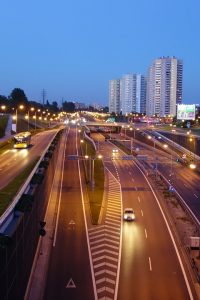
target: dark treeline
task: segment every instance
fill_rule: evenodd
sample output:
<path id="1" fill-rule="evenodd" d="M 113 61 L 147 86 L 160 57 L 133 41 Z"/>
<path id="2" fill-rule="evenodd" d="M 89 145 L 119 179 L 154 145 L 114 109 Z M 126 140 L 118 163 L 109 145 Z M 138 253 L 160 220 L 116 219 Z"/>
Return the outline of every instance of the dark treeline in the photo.
<path id="1" fill-rule="evenodd" d="M 9 96 L 7 97 L 3 95 L 0 95 L 0 104 L 1 110 L 3 106 L 5 112 L 10 113 L 17 109 L 22 105 L 23 105 L 24 109 L 29 110 L 32 106 L 35 109 L 47 110 L 52 113 L 56 113 L 61 111 L 63 110 L 69 112 L 74 112 L 75 110 L 75 104 L 72 102 L 63 102 L 63 104 L 61 108 L 58 107 L 58 103 L 54 100 L 51 104 L 48 99 L 44 105 L 36 101 L 29 101 L 25 93 L 22 89 L 18 88 L 14 88 Z"/>

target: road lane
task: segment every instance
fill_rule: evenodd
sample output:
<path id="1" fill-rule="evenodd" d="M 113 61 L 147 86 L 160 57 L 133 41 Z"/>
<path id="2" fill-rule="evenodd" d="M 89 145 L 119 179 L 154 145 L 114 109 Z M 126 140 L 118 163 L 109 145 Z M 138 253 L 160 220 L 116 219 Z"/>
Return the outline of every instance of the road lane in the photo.
<path id="1" fill-rule="evenodd" d="M 117 161 L 114 163 L 117 165 L 122 189 L 124 207 L 133 207 L 136 213 L 136 221 L 131 223 L 124 222 L 123 228 L 122 253 L 118 299 L 133 299 L 133 294 L 136 299 L 189 299 L 189 295 L 176 253 L 166 226 L 157 203 L 148 185 L 143 176 L 135 166 L 131 162 Z M 134 177 L 134 184 L 130 179 L 130 171 Z M 129 172 L 124 167 L 125 165 L 129 165 Z M 140 201 L 137 200 L 139 196 Z M 142 209 L 143 215 L 141 214 Z"/>
<path id="2" fill-rule="evenodd" d="M 32 145 L 27 149 L 12 149 L 7 151 L 1 155 L 0 156 L 0 189 L 1 189 L 5 186 L 13 179 L 25 168 L 30 164 L 30 162 L 37 158 L 37 157 L 41 155 L 44 150 L 48 145 L 57 131 L 58 130 L 53 130 L 45 131 L 38 134 L 32 137 L 31 142 Z"/>
<path id="3" fill-rule="evenodd" d="M 53 247 L 49 267 L 46 290 L 44 299 L 89 299 L 87 300 L 94 299 L 94 295 L 91 271 L 86 234 L 82 204 L 81 200 L 79 174 L 78 173 L 78 162 L 74 160 L 67 160 L 68 155 L 76 155 L 77 153 L 75 135 L 75 129 L 70 129 L 66 150 L 64 168 L 62 192 L 56 240 L 55 247 Z"/>
<path id="4" fill-rule="evenodd" d="M 133 207 L 136 214 L 136 219 L 134 223 L 123 222 L 122 250 L 120 274 L 118 294 L 118 300 L 125 299 L 159 299 L 189 299 L 193 299 L 193 295 L 189 295 L 184 277 L 174 246 L 158 205 L 150 188 L 140 171 L 132 162 L 118 159 L 114 160 L 114 167 L 109 168 L 116 174 L 118 174 L 122 189 L 122 193 L 123 207 Z M 107 156 L 112 153 L 114 146 L 107 142 L 104 146 L 104 155 Z M 118 158 L 125 155 L 119 152 Z M 105 163 L 111 167 L 111 163 Z"/>

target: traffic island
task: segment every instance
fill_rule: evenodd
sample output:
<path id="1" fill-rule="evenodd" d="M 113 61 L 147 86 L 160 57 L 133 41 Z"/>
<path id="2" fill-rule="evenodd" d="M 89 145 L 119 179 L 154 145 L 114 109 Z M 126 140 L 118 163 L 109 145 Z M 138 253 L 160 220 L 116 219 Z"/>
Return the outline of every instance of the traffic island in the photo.
<path id="1" fill-rule="evenodd" d="M 99 218 L 102 205 L 104 190 L 104 166 L 102 161 L 102 157 L 97 155 L 97 152 L 94 146 L 94 142 L 91 141 L 91 138 L 89 138 L 82 136 L 81 143 L 80 142 L 81 148 L 82 158 L 84 169 L 85 179 L 87 190 L 90 208 L 91 222 L 93 225 L 97 225 L 98 223 Z"/>

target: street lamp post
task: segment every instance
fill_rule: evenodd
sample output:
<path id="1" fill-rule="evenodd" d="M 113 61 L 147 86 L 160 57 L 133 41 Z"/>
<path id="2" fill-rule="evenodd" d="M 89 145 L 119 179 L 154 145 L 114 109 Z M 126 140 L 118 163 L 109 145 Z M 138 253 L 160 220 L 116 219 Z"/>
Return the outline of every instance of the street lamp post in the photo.
<path id="1" fill-rule="evenodd" d="M 36 120 L 37 116 L 36 115 L 36 110 L 35 113 L 35 132 L 36 130 Z"/>
<path id="2" fill-rule="evenodd" d="M 131 153 L 132 155 L 133 142 L 133 138 L 131 136 Z"/>
<path id="3" fill-rule="evenodd" d="M 188 141 L 193 142 L 193 149 L 192 148 L 193 152 L 193 159 L 195 165 L 195 151 L 196 149 L 195 144 L 196 140 L 195 142 L 195 137 L 193 136 L 188 139 L 190 140 Z M 192 159 L 192 153 L 191 149 L 192 147 L 190 147 L 190 156 Z"/>
<path id="4" fill-rule="evenodd" d="M 29 121 L 30 116 L 29 111 L 28 109 L 28 132 L 30 130 Z"/>
<path id="5" fill-rule="evenodd" d="M 90 165 L 91 169 L 91 186 L 93 190 L 95 186 L 94 169 L 94 161 L 100 159 L 102 159 L 102 155 L 100 154 L 95 158 L 91 158 L 90 160 L 92 165 Z"/>
<path id="6" fill-rule="evenodd" d="M 92 189 L 93 189 L 95 185 L 94 176 L 94 160 L 95 160 L 93 157 L 92 162 L 92 169 L 91 176 L 92 174 L 91 183 Z"/>
<path id="7" fill-rule="evenodd" d="M 16 134 L 18 131 L 18 109 L 16 108 L 15 116 L 16 124 Z M 24 107 L 23 105 L 20 105 L 19 108 L 20 109 L 22 110 Z"/>
<path id="8" fill-rule="evenodd" d="M 6 106 L 5 105 L 1 105 L 1 109 L 2 111 L 6 111 Z"/>

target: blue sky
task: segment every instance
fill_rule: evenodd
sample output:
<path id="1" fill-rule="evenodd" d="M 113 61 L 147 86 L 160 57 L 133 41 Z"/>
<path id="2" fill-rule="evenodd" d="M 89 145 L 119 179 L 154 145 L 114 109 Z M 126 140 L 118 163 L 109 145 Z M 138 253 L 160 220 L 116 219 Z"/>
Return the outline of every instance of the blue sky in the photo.
<path id="1" fill-rule="evenodd" d="M 0 29 L 0 94 L 8 96 L 14 87 L 18 87 L 24 90 L 29 100 L 42 101 L 41 92 L 44 87 L 48 99 L 60 103 L 62 98 L 67 101 L 75 101 L 108 105 L 108 80 L 121 77 L 124 73 L 141 73 L 145 75 L 149 66 L 155 58 L 162 56 L 174 56 L 183 59 L 183 103 L 200 103 L 200 79 L 199 75 L 200 63 L 199 57 L 200 51 L 200 23 L 199 18 L 200 4 L 199 0 L 182 1 L 178 0 L 137 0 L 47 0 L 36 0 L 32 1 L 22 0 L 7 0 L 0 3 L 1 24 Z"/>

